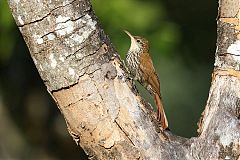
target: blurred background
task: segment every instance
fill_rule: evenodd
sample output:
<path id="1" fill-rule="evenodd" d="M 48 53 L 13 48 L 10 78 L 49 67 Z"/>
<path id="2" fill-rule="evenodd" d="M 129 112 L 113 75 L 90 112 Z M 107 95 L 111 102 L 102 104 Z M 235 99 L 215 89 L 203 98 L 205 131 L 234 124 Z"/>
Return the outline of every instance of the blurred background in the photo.
<path id="1" fill-rule="evenodd" d="M 123 60 L 130 45 L 130 39 L 122 30 L 127 30 L 133 34 L 142 36 L 148 39 L 150 43 L 150 52 L 156 69 L 159 75 L 161 82 L 161 90 L 166 112 L 172 132 L 181 136 L 188 137 L 197 136 L 197 123 L 204 108 L 207 100 L 214 60 L 216 37 L 216 31 L 217 1 L 202 0 L 198 1 L 187 0 L 183 1 L 175 0 L 168 1 L 158 0 L 92 0 L 93 6 L 102 26 L 111 39 L 113 44 Z M 0 159 L 86 159 L 84 152 L 79 150 L 79 148 L 68 134 L 64 120 L 57 107 L 48 93 L 33 63 L 28 50 L 18 29 L 16 26 L 5 0 L 0 0 Z M 141 94 L 154 106 L 154 102 L 147 92 L 139 84 L 138 86 Z"/>

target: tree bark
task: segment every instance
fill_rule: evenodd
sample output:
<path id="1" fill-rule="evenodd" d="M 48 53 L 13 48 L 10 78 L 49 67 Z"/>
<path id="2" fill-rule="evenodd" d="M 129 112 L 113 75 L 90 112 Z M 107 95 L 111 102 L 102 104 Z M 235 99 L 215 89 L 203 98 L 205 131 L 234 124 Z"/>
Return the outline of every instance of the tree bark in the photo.
<path id="1" fill-rule="evenodd" d="M 162 133 L 156 120 L 156 116 L 140 96 L 131 82 L 117 53 L 101 27 L 93 11 L 89 0 L 39 1 L 9 0 L 9 5 L 15 20 L 21 32 L 30 51 L 33 60 L 49 92 L 57 104 L 66 121 L 69 133 L 77 144 L 81 146 L 90 159 L 161 159 L 168 160 L 185 159 L 189 160 L 196 159 L 240 159 L 240 99 L 240 70 L 240 36 L 239 32 L 240 26 L 239 0 L 219 0 L 219 10 L 217 30 L 218 31 L 216 57 L 214 67 L 212 82 L 206 107 L 199 124 L 199 136 L 188 139 L 177 136 L 168 131 Z"/>

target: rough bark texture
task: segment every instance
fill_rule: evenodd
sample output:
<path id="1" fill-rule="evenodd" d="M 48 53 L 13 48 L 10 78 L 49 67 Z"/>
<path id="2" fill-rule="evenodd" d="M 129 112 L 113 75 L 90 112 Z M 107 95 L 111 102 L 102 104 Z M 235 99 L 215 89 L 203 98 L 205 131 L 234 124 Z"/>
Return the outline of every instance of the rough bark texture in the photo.
<path id="1" fill-rule="evenodd" d="M 78 145 L 82 147 L 90 159 L 170 159 L 239 159 L 240 151 L 240 80 L 240 36 L 239 32 L 240 22 L 239 0 L 221 0 L 219 6 L 218 33 L 215 67 L 210 91 L 206 107 L 199 125 L 199 137 L 188 139 L 179 137 L 168 132 L 162 133 L 155 119 L 155 115 L 144 102 L 128 79 L 124 68 L 116 52 L 100 26 L 90 4 L 89 0 L 39 1 L 9 0 L 9 5 L 18 26 L 27 44 L 35 64 L 49 92 L 53 97 L 66 120 L 69 132 Z"/>

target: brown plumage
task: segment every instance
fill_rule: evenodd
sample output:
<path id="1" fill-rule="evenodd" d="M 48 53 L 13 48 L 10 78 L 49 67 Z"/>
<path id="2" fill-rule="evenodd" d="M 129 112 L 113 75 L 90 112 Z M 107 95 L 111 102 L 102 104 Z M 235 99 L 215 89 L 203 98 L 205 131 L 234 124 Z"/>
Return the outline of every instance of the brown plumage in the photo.
<path id="1" fill-rule="evenodd" d="M 132 36 L 128 31 L 124 31 L 130 36 L 131 40 L 131 45 L 126 57 L 127 66 L 133 78 L 133 79 L 138 81 L 149 91 L 151 95 L 153 95 L 155 102 L 158 108 L 158 119 L 160 122 L 163 129 L 169 128 L 168 127 L 168 123 L 164 110 L 161 98 L 160 89 L 160 83 L 151 58 L 149 54 L 149 48 L 148 41 L 145 39 L 141 37 L 137 36 Z"/>

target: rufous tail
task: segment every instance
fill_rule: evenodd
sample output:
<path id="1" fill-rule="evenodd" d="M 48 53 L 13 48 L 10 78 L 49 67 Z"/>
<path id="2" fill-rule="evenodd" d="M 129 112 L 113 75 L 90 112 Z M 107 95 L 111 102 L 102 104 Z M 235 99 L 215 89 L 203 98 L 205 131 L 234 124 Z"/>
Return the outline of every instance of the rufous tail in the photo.
<path id="1" fill-rule="evenodd" d="M 163 129 L 164 130 L 168 128 L 168 123 L 164 110 L 162 101 L 159 95 L 157 94 L 154 95 L 155 102 L 158 108 L 158 119 L 160 122 Z"/>

